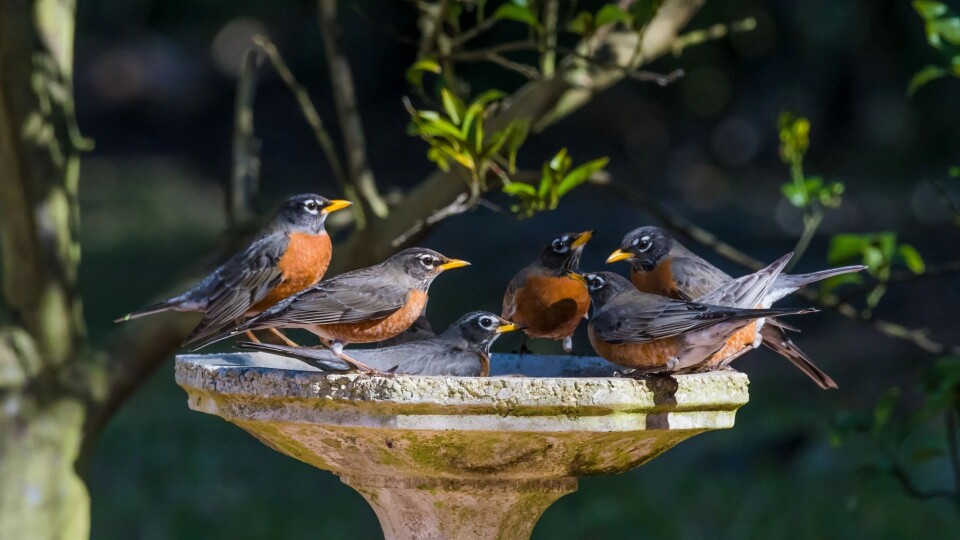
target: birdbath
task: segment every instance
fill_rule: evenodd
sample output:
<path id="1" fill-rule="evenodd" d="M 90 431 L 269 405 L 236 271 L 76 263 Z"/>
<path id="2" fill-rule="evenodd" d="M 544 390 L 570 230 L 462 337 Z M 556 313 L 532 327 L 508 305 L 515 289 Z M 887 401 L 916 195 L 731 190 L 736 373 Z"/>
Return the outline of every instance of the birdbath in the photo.
<path id="1" fill-rule="evenodd" d="M 378 515 L 386 539 L 528 539 L 540 515 L 558 498 L 575 490 L 580 476 L 620 473 L 638 467 L 687 438 L 708 430 L 733 427 L 735 411 L 748 401 L 747 376 L 731 371 L 636 380 L 617 376 L 617 367 L 599 358 L 494 355 L 490 377 L 373 376 L 356 374 L 327 374 L 298 361 L 263 353 L 178 356 L 175 381 L 187 391 L 190 408 L 222 417 L 247 431 L 272 449 L 335 474 L 364 497 Z"/>

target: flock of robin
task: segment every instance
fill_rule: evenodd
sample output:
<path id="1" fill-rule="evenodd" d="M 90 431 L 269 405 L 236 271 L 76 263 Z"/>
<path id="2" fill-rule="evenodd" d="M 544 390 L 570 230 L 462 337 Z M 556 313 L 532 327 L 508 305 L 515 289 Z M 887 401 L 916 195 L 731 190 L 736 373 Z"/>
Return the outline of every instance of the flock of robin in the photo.
<path id="1" fill-rule="evenodd" d="M 516 274 L 505 291 L 501 315 L 482 311 L 469 312 L 436 336 L 425 317 L 429 286 L 441 272 L 470 264 L 425 248 L 408 248 L 375 265 L 323 279 L 331 260 L 332 244 L 324 226 L 328 214 L 351 206 L 349 201 L 328 199 L 311 193 L 288 198 L 269 224 L 242 250 L 188 291 L 117 320 L 124 321 L 171 310 L 203 313 L 203 319 L 185 342 L 198 348 L 244 333 L 251 341 L 238 343 L 239 348 L 290 356 L 325 370 L 457 376 L 488 376 L 490 347 L 502 333 L 520 329 L 529 337 L 562 341 L 564 350 L 572 352 L 572 335 L 582 320 L 587 320 L 589 339 L 597 354 L 635 374 L 700 372 L 724 368 L 736 357 L 763 344 L 791 361 L 822 388 L 836 388 L 835 382 L 821 370 L 790 339 L 786 332 L 796 330 L 779 319 L 816 310 L 772 307 L 774 303 L 803 286 L 832 276 L 860 271 L 864 266 L 850 266 L 799 275 L 781 273 L 793 254 L 786 255 L 760 271 L 735 279 L 691 252 L 658 227 L 641 227 L 627 234 L 606 262 L 629 261 L 630 280 L 611 272 L 582 273 L 579 267 L 582 251 L 594 232 L 561 234 L 544 247 L 537 260 Z M 300 347 L 279 330 L 302 328 L 320 337 L 320 347 Z M 344 351 L 346 344 L 383 342 L 381 348 Z M 261 342 L 253 332 L 267 332 L 286 345 Z"/>

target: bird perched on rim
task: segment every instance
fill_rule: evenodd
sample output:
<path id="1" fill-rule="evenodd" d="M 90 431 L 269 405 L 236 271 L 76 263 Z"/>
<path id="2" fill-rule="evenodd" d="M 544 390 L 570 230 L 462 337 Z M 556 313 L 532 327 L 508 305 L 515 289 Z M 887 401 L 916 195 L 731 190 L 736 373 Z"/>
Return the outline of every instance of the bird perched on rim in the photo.
<path id="1" fill-rule="evenodd" d="M 378 347 L 387 347 L 431 338 L 437 336 L 426 316 L 426 308 L 420 315 L 408 329 L 394 337 L 378 343 Z"/>
<path id="2" fill-rule="evenodd" d="M 414 375 L 458 376 L 488 376 L 490 367 L 490 347 L 501 334 L 520 328 L 520 326 L 488 312 L 474 311 L 463 316 L 439 335 L 401 344 L 375 349 L 366 349 L 350 351 L 353 357 L 369 367 L 380 371 Z M 243 349 L 264 351 L 297 359 L 325 370 L 347 371 L 351 367 L 338 359 L 332 352 L 325 350 L 291 347 L 269 344 L 243 342 L 237 345 Z"/>
<path id="3" fill-rule="evenodd" d="M 638 289 L 644 292 L 663 295 L 678 299 L 690 300 L 701 296 L 732 280 L 732 277 L 690 251 L 659 227 L 648 226 L 636 229 L 625 235 L 619 249 L 613 252 L 607 260 L 608 263 L 625 260 L 631 262 L 631 280 Z M 813 363 L 807 355 L 791 341 L 784 330 L 784 325 L 775 323 L 760 326 L 759 330 L 763 344 L 789 360 L 809 377 L 822 389 L 837 388 L 836 383 Z M 766 296 L 759 304 L 753 307 L 768 308 L 776 301 L 804 286 L 830 277 L 863 270 L 866 266 L 854 265 L 805 274 L 780 274 Z M 746 343 L 754 342 L 757 329 L 751 326 L 732 336 L 728 346 L 732 349 L 742 348 Z"/>
<path id="4" fill-rule="evenodd" d="M 451 259 L 427 248 L 408 248 L 376 265 L 344 273 L 326 280 L 289 297 L 257 316 L 229 331 L 213 337 L 200 344 L 197 348 L 250 330 L 292 328 L 303 328 L 319 336 L 322 342 L 344 361 L 361 370 L 377 371 L 343 354 L 343 346 L 350 343 L 366 343 L 382 341 L 398 335 L 412 325 L 422 312 L 427 302 L 429 286 L 440 273 L 446 270 L 469 265 L 466 261 Z"/>
<path id="5" fill-rule="evenodd" d="M 587 231 L 579 233 L 565 233 L 558 236 L 543 248 L 537 260 L 523 269 L 512 278 L 504 295 L 501 315 L 505 318 L 526 325 L 524 331 L 528 337 L 561 340 L 564 351 L 572 354 L 572 334 L 586 314 L 591 300 L 583 282 L 569 279 L 566 274 L 578 271 L 583 248 L 595 231 Z"/>
<path id="6" fill-rule="evenodd" d="M 192 288 L 180 295 L 131 313 L 114 322 L 122 322 L 166 311 L 202 312 L 204 317 L 184 343 L 190 343 L 204 339 L 240 322 L 243 318 L 258 314 L 290 295 L 317 283 L 325 273 L 331 261 L 332 245 L 324 226 L 327 215 L 352 205 L 347 200 L 330 200 L 315 194 L 300 194 L 286 200 L 271 220 L 244 249 L 237 253 Z"/>
<path id="7" fill-rule="evenodd" d="M 594 308 L 588 325 L 588 333 L 591 343 L 599 355 L 617 364 L 636 369 L 639 373 L 696 371 L 724 367 L 735 355 L 727 358 L 726 362 L 704 366 L 705 362 L 723 348 L 728 338 L 740 328 L 762 318 L 808 313 L 816 310 L 783 308 L 771 309 L 748 309 L 717 305 L 718 300 L 750 306 L 765 294 L 787 261 L 788 256 L 758 272 L 732 281 L 695 302 L 672 299 L 639 291 L 627 279 L 612 272 L 600 272 L 578 277 L 586 282 Z"/>

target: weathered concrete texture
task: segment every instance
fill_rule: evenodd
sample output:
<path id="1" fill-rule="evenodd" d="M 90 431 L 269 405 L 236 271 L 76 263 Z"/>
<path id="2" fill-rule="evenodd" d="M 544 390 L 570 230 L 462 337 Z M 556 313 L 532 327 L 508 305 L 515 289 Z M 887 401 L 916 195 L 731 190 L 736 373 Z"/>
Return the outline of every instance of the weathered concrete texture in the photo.
<path id="1" fill-rule="evenodd" d="M 260 353 L 178 357 L 176 371 L 177 382 L 188 391 L 190 408 L 231 420 L 274 450 L 335 473 L 366 497 L 379 516 L 387 538 L 527 538 L 539 515 L 557 498 L 575 489 L 577 476 L 623 472 L 640 465 L 687 438 L 707 430 L 732 427 L 736 409 L 748 401 L 746 376 L 732 371 L 639 380 L 613 376 L 617 368 L 597 358 L 495 356 L 490 378 L 329 375 L 294 360 Z"/>

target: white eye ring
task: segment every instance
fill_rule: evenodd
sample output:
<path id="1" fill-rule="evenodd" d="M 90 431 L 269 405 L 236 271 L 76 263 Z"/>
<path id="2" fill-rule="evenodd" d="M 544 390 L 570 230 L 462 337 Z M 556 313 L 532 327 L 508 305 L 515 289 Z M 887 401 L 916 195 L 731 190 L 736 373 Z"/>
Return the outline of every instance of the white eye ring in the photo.
<path id="1" fill-rule="evenodd" d="M 569 246 L 565 243 L 566 237 L 565 237 L 555 239 L 552 243 L 551 246 L 552 250 L 560 255 L 569 251 Z"/>
<path id="2" fill-rule="evenodd" d="M 485 329 L 489 329 L 493 327 L 493 320 L 489 317 L 482 317 L 479 321 L 481 327 Z"/>
<path id="3" fill-rule="evenodd" d="M 419 256 L 419 260 L 424 267 L 428 269 L 433 269 L 436 263 L 433 257 L 429 255 L 424 255 L 420 257 Z"/>
<path id="4" fill-rule="evenodd" d="M 304 209 L 309 213 L 313 215 L 318 215 L 320 211 L 320 204 L 315 200 L 309 200 L 304 203 Z"/>
<path id="5" fill-rule="evenodd" d="M 634 246 L 638 246 L 638 252 L 644 252 L 648 250 L 652 247 L 652 242 L 650 236 L 644 236 L 638 240 L 634 240 Z"/>
<path id="6" fill-rule="evenodd" d="M 588 286 L 590 290 L 598 290 L 606 285 L 605 279 L 599 276 L 594 275 L 587 279 Z"/>

